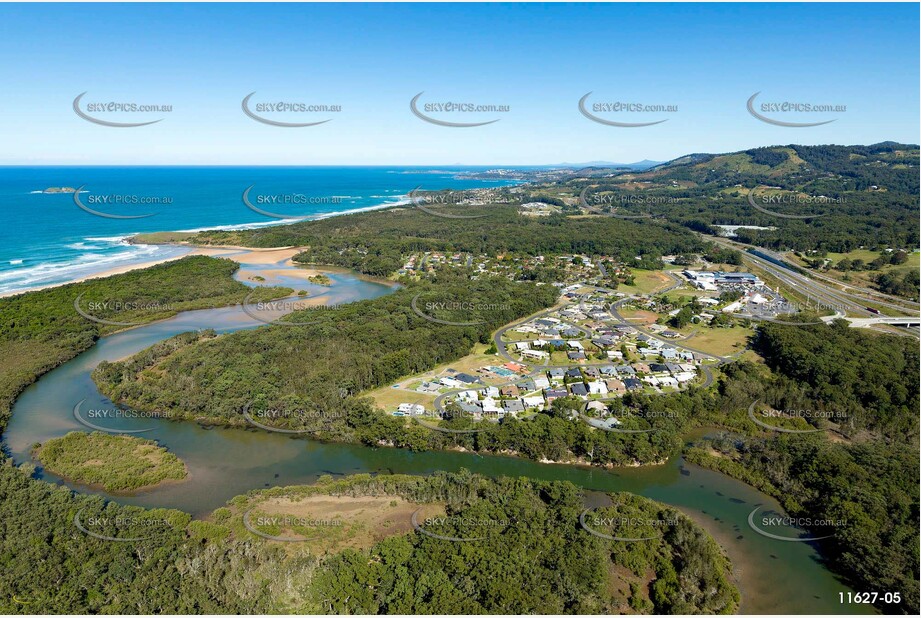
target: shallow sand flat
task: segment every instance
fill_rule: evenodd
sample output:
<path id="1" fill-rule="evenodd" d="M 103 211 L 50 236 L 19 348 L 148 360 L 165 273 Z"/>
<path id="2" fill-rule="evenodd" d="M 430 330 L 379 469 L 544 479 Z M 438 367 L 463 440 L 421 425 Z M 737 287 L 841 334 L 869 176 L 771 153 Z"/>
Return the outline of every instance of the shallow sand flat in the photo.
<path id="1" fill-rule="evenodd" d="M 192 254 L 225 257 L 244 264 L 263 265 L 277 264 L 283 261 L 290 261 L 293 256 L 302 251 L 298 248 L 260 249 L 229 247 L 208 247 L 194 246 Z"/>
<path id="2" fill-rule="evenodd" d="M 275 269 L 250 269 L 245 266 L 253 264 L 253 262 L 246 262 L 243 268 L 239 270 L 238 275 L 240 278 L 248 281 L 259 281 L 253 277 L 264 277 L 265 283 L 283 285 L 282 283 L 278 283 L 280 277 L 285 277 L 302 279 L 306 281 L 310 278 L 323 273 L 323 271 L 309 268 L 302 268 L 288 260 L 285 264 L 296 267 L 285 269 L 281 268 Z M 237 261 L 241 261 L 231 256 L 226 256 Z"/>

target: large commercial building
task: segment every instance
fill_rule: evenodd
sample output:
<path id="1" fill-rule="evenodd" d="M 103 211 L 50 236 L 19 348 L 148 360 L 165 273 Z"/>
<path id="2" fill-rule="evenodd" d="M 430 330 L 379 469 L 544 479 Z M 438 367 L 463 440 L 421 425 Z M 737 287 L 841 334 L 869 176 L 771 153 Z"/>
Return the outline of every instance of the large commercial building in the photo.
<path id="1" fill-rule="evenodd" d="M 681 273 L 698 288 L 704 290 L 715 291 L 719 289 L 719 286 L 736 285 L 757 286 L 762 284 L 761 280 L 754 274 L 742 272 L 700 271 L 686 270 Z"/>

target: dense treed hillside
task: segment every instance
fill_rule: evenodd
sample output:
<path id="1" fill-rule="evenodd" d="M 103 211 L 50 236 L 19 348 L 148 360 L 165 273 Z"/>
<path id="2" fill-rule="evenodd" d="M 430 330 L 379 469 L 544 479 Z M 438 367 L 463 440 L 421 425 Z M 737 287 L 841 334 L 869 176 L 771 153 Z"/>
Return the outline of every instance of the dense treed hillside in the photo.
<path id="1" fill-rule="evenodd" d="M 737 229 L 740 241 L 780 250 L 847 252 L 857 248 L 917 248 L 919 241 L 918 217 L 919 173 L 919 146 L 887 142 L 869 146 L 776 146 L 726 154 L 685 156 L 642 173 L 617 173 L 609 177 L 567 181 L 574 195 L 590 186 L 592 194 L 612 191 L 607 203 L 621 204 L 621 214 L 648 213 L 701 231 L 714 232 L 714 225 L 750 225 L 776 228 L 767 230 Z M 775 195 L 782 195 L 786 201 L 766 205 L 768 209 L 787 216 L 820 215 L 802 219 L 780 217 L 754 209 L 748 201 L 749 190 L 768 186 Z"/>
<path id="2" fill-rule="evenodd" d="M 303 310 L 285 318 L 289 323 L 312 322 L 294 326 L 277 325 L 215 337 L 212 333 L 192 333 L 163 342 L 121 363 L 101 363 L 94 376 L 113 400 L 130 401 L 145 409 L 195 416 L 204 414 L 220 422 L 243 422 L 240 413 L 246 403 L 271 409 L 298 408 L 317 409 L 338 417 L 338 402 L 345 397 L 386 384 L 399 377 L 420 372 L 467 354 L 476 342 L 486 343 L 492 331 L 500 326 L 551 305 L 557 299 L 556 287 L 514 283 L 502 278 L 487 278 L 461 285 L 454 283 L 414 286 L 386 296 L 321 311 Z M 416 313 L 411 305 L 418 294 L 420 313 L 429 302 L 446 303 L 462 302 L 481 309 L 453 313 L 432 311 L 434 318 L 455 321 L 463 325 L 437 324 Z"/>
<path id="3" fill-rule="evenodd" d="M 670 522 L 654 540 L 633 543 L 609 540 L 588 533 L 577 524 L 584 506 L 580 490 L 567 483 L 550 483 L 505 478 L 495 481 L 462 475 L 438 475 L 431 480 L 415 481 L 410 495 L 420 500 L 447 500 L 452 518 L 441 535 L 464 536 L 461 520 L 509 522 L 505 528 L 481 531 L 484 540 L 473 543 L 452 543 L 422 535 L 391 537 L 367 551 L 348 550 L 330 560 L 316 576 L 313 594 L 336 613 L 402 614 L 563 613 L 615 614 L 627 611 L 665 613 L 730 613 L 736 608 L 738 595 L 727 579 L 727 562 L 714 542 L 701 533 L 691 521 L 673 509 L 630 494 L 611 494 L 614 505 L 596 510 L 595 517 L 625 516 L 643 522 Z M 617 590 L 629 583 L 628 594 Z"/>
<path id="4" fill-rule="evenodd" d="M 764 147 L 734 153 L 703 155 L 689 155 L 659 166 L 639 177 L 646 178 L 690 181 L 698 186 L 724 187 L 746 181 L 777 186 L 792 190 L 806 190 L 829 195 L 843 191 L 865 190 L 875 187 L 898 193 L 916 194 L 919 190 L 918 166 L 919 146 L 889 142 L 865 146 L 849 146 L 831 145 L 811 146 L 795 145 Z"/>
<path id="5" fill-rule="evenodd" d="M 753 345 L 773 370 L 747 362 L 728 366 L 719 388 L 724 408 L 735 412 L 715 422 L 735 431 L 702 442 L 686 455 L 690 461 L 728 473 L 776 497 L 791 514 L 816 520 L 847 521 L 843 526 L 817 531 L 834 537 L 821 545 L 833 568 L 851 581 L 856 588 L 901 591 L 901 611 L 917 613 L 919 605 L 919 474 L 918 461 L 919 357 L 917 343 L 907 338 L 872 333 L 838 324 L 798 327 L 762 324 Z M 803 428 L 822 427 L 832 433 L 786 434 L 756 427 L 745 413 L 755 399 L 777 410 L 807 415 Z"/>
<path id="6" fill-rule="evenodd" d="M 919 373 L 919 354 L 917 342 L 910 338 L 869 334 L 848 326 L 842 321 L 833 325 L 794 328 L 766 323 L 758 330 L 754 347 L 770 366 L 799 388 L 807 399 L 820 405 L 819 409 L 828 411 L 845 426 L 844 431 L 851 434 L 868 429 L 886 440 L 901 442 L 918 434 L 919 394 L 917 380 Z"/>
<path id="7" fill-rule="evenodd" d="M 332 496 L 387 495 L 444 503 L 459 520 L 503 518 L 516 524 L 477 543 L 452 543 L 413 533 L 388 538 L 368 549 L 321 556 L 239 532 L 239 523 L 216 517 L 209 521 L 191 521 L 187 513 L 122 506 L 27 478 L 27 472 L 4 465 L 0 467 L 0 607 L 4 613 L 204 613 L 402 613 L 507 612 L 613 613 L 627 609 L 663 613 L 729 613 L 737 607 L 739 596 L 728 577 L 729 565 L 714 541 L 688 519 L 667 506 L 628 495 L 610 496 L 630 509 L 631 516 L 673 522 L 657 540 L 628 544 L 597 538 L 578 526 L 584 496 L 569 483 L 504 479 L 493 481 L 465 473 L 418 477 L 358 476 L 312 487 L 276 488 L 274 493 L 321 493 Z M 75 516 L 99 534 L 125 539 L 150 537 L 144 540 L 117 542 L 90 536 L 75 526 Z M 495 568 L 502 568 L 503 577 L 494 577 Z"/>
<path id="8" fill-rule="evenodd" d="M 830 567 L 842 575 L 857 589 L 899 591 L 902 601 L 898 607 L 879 605 L 887 614 L 896 609 L 909 614 L 918 612 L 919 535 L 918 530 L 919 495 L 918 449 L 905 445 L 887 445 L 877 442 L 840 445 L 823 438 L 794 435 L 741 438 L 731 435 L 723 435 L 708 440 L 688 453 L 688 460 L 729 474 L 775 496 L 792 516 L 809 518 L 813 521 L 846 522 L 841 526 L 812 528 L 815 536 L 830 534 L 832 538 L 821 541 L 821 551 L 829 560 Z M 720 456 L 710 455 L 711 449 Z"/>

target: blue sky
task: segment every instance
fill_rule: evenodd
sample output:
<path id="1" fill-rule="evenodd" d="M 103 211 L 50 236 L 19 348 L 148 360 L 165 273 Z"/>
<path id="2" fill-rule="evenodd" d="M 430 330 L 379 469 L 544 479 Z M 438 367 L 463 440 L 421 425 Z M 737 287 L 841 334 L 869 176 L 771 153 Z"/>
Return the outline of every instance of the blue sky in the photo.
<path id="1" fill-rule="evenodd" d="M 919 142 L 919 5 L 917 4 L 591 4 L 153 5 L 0 5 L 0 80 L 4 87 L 0 164 L 100 164 L 475 165 L 554 164 L 559 162 L 665 160 L 691 152 L 718 152 L 785 143 L 872 143 L 885 140 Z M 106 128 L 79 118 L 72 109 L 73 98 L 86 90 L 86 101 L 172 104 L 170 113 L 120 115 L 118 121 L 165 119 L 158 124 L 136 128 Z M 283 121 L 334 119 L 313 128 L 278 128 L 253 121 L 241 111 L 241 98 L 255 91 L 254 101 L 285 101 L 341 105 L 341 113 L 265 115 Z M 449 128 L 427 123 L 411 114 L 409 100 L 423 90 L 423 102 L 453 101 L 510 106 L 507 114 L 429 114 L 448 121 L 502 120 L 479 128 Z M 805 128 L 779 127 L 756 120 L 745 109 L 747 98 L 761 90 L 758 102 L 798 102 L 845 105 L 845 113 L 773 114 L 776 119 L 795 121 L 838 119 L 827 125 Z M 639 128 L 607 127 L 580 115 L 577 101 L 591 90 L 589 103 L 622 101 L 679 107 L 672 113 L 597 113 L 600 117 L 629 123 L 668 118 L 663 124 Z"/>

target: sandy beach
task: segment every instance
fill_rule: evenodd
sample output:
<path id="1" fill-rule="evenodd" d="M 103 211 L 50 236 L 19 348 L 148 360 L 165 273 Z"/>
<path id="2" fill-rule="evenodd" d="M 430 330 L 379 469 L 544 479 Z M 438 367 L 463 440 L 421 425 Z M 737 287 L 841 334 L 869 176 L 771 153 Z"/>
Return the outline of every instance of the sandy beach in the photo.
<path id="1" fill-rule="evenodd" d="M 227 246 L 216 247 L 210 246 L 194 246 L 190 245 L 186 254 L 178 257 L 174 256 L 157 260 L 121 265 L 69 281 L 41 286 L 22 291 L 13 291 L 0 294 L 0 298 L 8 297 L 49 288 L 96 279 L 103 278 L 176 260 L 192 255 L 200 255 L 227 258 L 244 265 L 240 272 L 241 277 L 251 280 L 252 274 L 248 274 L 245 265 L 261 266 L 284 263 L 292 266 L 291 258 L 300 252 L 299 248 L 293 247 L 266 249 L 257 249 L 241 247 Z M 319 273 L 320 271 L 305 268 L 294 271 L 287 270 L 283 273 L 288 276 L 294 276 L 303 274 L 304 279 Z"/>

